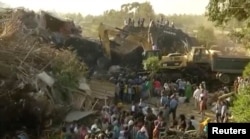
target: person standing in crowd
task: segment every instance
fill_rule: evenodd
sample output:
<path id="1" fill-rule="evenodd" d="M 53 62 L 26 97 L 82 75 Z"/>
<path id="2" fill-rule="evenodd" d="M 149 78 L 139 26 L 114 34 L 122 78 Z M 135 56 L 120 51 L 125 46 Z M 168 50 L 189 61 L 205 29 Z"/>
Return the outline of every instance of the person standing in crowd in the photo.
<path id="1" fill-rule="evenodd" d="M 132 100 L 133 96 L 134 91 L 133 91 L 131 83 L 129 83 L 128 86 L 128 102 L 131 103 L 133 99 Z"/>
<path id="2" fill-rule="evenodd" d="M 161 86 L 161 82 L 157 79 L 155 79 L 154 82 L 154 92 L 155 96 L 159 96 L 160 94 Z"/>
<path id="3" fill-rule="evenodd" d="M 215 107 L 216 107 L 215 111 L 216 115 L 216 122 L 218 123 L 222 122 L 222 121 L 221 117 L 222 119 L 221 115 L 222 109 L 222 104 L 221 100 L 218 100 Z"/>
<path id="4" fill-rule="evenodd" d="M 170 92 L 170 83 L 167 81 L 166 81 L 163 86 L 165 91 L 168 93 Z"/>
<path id="5" fill-rule="evenodd" d="M 128 99 L 129 101 L 128 96 L 128 84 L 127 81 L 124 85 L 124 92 L 123 90 L 124 94 L 123 92 L 123 98 L 125 102 L 129 102 Z"/>
<path id="6" fill-rule="evenodd" d="M 146 18 L 142 18 L 140 27 L 144 27 L 145 19 Z"/>
<path id="7" fill-rule="evenodd" d="M 168 97 L 163 93 L 165 92 L 161 92 L 161 96 L 160 101 L 161 106 L 164 107 L 167 105 L 168 105 L 169 102 Z"/>
<path id="8" fill-rule="evenodd" d="M 206 103 L 205 105 L 206 102 L 204 101 L 204 97 L 201 97 L 200 100 L 199 104 L 200 103 L 199 107 L 200 105 L 200 109 L 199 114 L 201 114 L 201 119 L 204 120 L 205 116 Z"/>
<path id="9" fill-rule="evenodd" d="M 190 82 L 188 81 L 187 81 L 185 89 L 186 102 L 189 103 L 190 99 L 192 96 L 192 86 Z"/>
<path id="10" fill-rule="evenodd" d="M 227 104 L 224 100 L 222 103 L 221 112 L 221 118 L 223 123 L 226 123 L 228 118 L 228 109 Z"/>
<path id="11" fill-rule="evenodd" d="M 128 23 L 126 19 L 124 21 L 124 26 L 128 25 Z"/>
<path id="12" fill-rule="evenodd" d="M 151 85 L 152 86 L 150 81 L 147 77 L 147 79 L 145 79 L 145 89 L 146 93 L 149 98 L 151 97 L 151 87 L 152 89 Z"/>
<path id="13" fill-rule="evenodd" d="M 200 87 L 198 86 L 196 86 L 196 88 L 193 94 L 194 101 L 194 105 L 196 109 L 200 109 L 199 108 L 198 105 L 199 107 L 200 95 L 202 91 Z"/>
<path id="14" fill-rule="evenodd" d="M 176 119 L 176 111 L 178 106 L 178 102 L 177 99 L 175 95 L 172 95 L 170 100 L 169 109 L 169 115 L 172 114 L 173 120 L 174 122 Z"/>
<path id="15" fill-rule="evenodd" d="M 125 100 L 123 99 L 124 95 L 125 84 L 124 81 L 121 81 L 119 85 L 120 89 L 119 90 L 119 97 L 121 101 Z"/>
<path id="16" fill-rule="evenodd" d="M 172 26 L 170 27 L 175 28 L 174 22 L 172 20 L 171 25 Z"/>
<path id="17" fill-rule="evenodd" d="M 200 100 L 201 102 L 201 98 L 203 98 L 204 104 L 205 111 L 207 108 L 207 104 L 208 96 L 208 92 L 207 91 L 201 83 L 200 87 L 201 89 Z"/>
<path id="18" fill-rule="evenodd" d="M 115 92 L 115 100 L 119 99 L 120 89 L 120 85 L 119 81 L 116 81 Z"/>
<path id="19" fill-rule="evenodd" d="M 164 18 L 165 17 L 161 16 L 160 23 L 162 26 L 164 23 Z"/>
<path id="20" fill-rule="evenodd" d="M 131 25 L 132 26 L 134 27 L 135 25 L 135 20 L 133 19 L 132 18 Z"/>
<path id="21" fill-rule="evenodd" d="M 237 93 L 238 93 L 238 91 L 239 83 L 237 79 L 234 81 L 234 92 Z"/>
<path id="22" fill-rule="evenodd" d="M 184 96 L 186 83 L 184 80 L 185 79 L 178 79 L 176 82 L 178 85 L 179 96 Z"/>
<path id="23" fill-rule="evenodd" d="M 128 21 L 128 25 L 130 26 L 132 22 L 131 18 L 129 18 Z"/>
<path id="24" fill-rule="evenodd" d="M 140 27 L 141 23 L 141 18 L 139 18 L 137 22 L 138 27 Z"/>

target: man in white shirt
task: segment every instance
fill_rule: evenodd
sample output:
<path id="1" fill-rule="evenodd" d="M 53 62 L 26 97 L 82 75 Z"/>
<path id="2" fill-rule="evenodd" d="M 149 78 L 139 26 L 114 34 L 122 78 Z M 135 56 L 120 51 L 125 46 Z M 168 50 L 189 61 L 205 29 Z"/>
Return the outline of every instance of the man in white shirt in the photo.
<path id="1" fill-rule="evenodd" d="M 170 88 L 168 82 L 165 82 L 163 88 L 164 86 L 165 91 L 169 92 L 170 90 Z"/>
<path id="2" fill-rule="evenodd" d="M 193 94 L 193 97 L 195 101 L 194 104 L 195 108 L 198 108 L 199 101 L 200 97 L 200 95 L 202 92 L 202 91 L 197 85 L 196 89 Z"/>

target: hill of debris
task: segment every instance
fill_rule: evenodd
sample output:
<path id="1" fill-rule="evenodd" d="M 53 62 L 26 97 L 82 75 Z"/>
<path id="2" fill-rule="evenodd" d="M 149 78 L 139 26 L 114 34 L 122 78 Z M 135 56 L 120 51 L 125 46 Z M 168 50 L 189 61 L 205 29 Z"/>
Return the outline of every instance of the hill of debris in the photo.
<path id="1" fill-rule="evenodd" d="M 0 16 L 1 25 L 0 26 L 0 137 L 5 134 L 15 134 L 16 131 L 26 127 L 30 133 L 40 134 L 42 130 L 62 120 L 67 112 L 72 109 L 78 110 L 82 109 L 87 110 L 91 110 L 93 101 L 96 99 L 91 93 L 88 87 L 86 87 L 84 77 L 86 75 L 87 67 L 73 51 L 67 50 L 55 49 L 63 46 L 66 40 L 70 38 L 81 38 L 81 30 L 75 25 L 73 21 L 66 21 L 56 18 L 45 12 L 36 13 L 32 11 L 28 11 L 24 9 L 1 9 Z M 86 99 L 88 102 L 82 101 Z"/>

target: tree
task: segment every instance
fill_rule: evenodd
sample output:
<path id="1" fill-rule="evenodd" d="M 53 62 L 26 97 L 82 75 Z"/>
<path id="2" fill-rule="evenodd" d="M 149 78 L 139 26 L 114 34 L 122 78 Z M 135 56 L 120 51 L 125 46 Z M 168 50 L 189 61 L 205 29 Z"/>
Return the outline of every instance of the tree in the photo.
<path id="1" fill-rule="evenodd" d="M 233 29 L 233 31 L 232 35 L 238 37 L 240 37 L 241 42 L 245 44 L 246 46 L 250 46 L 249 42 L 250 38 L 249 33 L 250 35 L 250 29 L 249 31 L 250 25 L 250 4 L 249 0 L 210 0 L 208 5 L 207 8 L 206 15 L 210 21 L 212 21 L 216 23 L 216 25 L 223 26 L 228 25 L 229 22 L 235 19 L 238 21 L 240 21 L 242 24 L 241 29 Z"/>
<path id="2" fill-rule="evenodd" d="M 222 25 L 227 22 L 234 18 L 240 21 L 244 21 L 248 19 L 249 19 L 250 13 L 250 4 L 249 0 L 210 0 L 208 5 L 206 14 L 209 18 L 209 20 L 210 20 L 217 23 L 218 25 Z"/>
<path id="3" fill-rule="evenodd" d="M 128 18 L 135 18 L 133 19 L 145 18 L 148 22 L 149 20 L 147 19 L 153 19 L 151 18 L 155 17 L 155 13 L 153 8 L 151 4 L 149 2 L 137 3 L 139 2 L 135 2 L 131 3 L 123 4 L 121 7 L 121 12 L 124 14 L 129 15 L 125 17 Z"/>
<path id="4" fill-rule="evenodd" d="M 246 109 L 250 106 L 250 87 L 248 86 L 245 87 L 241 89 L 240 89 L 239 93 L 236 97 L 236 98 L 233 103 L 232 111 L 232 115 L 233 115 L 235 121 L 238 122 L 244 122 L 249 123 L 250 121 L 250 109 Z"/>
<path id="5" fill-rule="evenodd" d="M 144 69 L 147 70 L 152 71 L 152 73 L 156 73 L 160 68 L 160 61 L 158 57 L 151 57 L 147 58 L 147 59 L 143 61 Z"/>

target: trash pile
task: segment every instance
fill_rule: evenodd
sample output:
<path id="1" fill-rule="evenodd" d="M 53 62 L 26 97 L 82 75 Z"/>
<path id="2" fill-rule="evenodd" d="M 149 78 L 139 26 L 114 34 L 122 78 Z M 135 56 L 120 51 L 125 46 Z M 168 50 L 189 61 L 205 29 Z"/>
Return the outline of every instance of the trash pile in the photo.
<path id="1" fill-rule="evenodd" d="M 6 133 L 10 134 L 24 127 L 26 127 L 29 133 L 39 134 L 44 129 L 62 120 L 70 109 L 80 110 L 81 109 L 88 110 L 87 105 L 84 101 L 87 97 L 91 98 L 91 94 L 81 86 L 85 82 L 84 77 L 86 71 L 86 67 L 84 63 L 82 63 L 74 53 L 68 50 L 59 50 L 52 47 L 52 46 L 60 44 L 60 41 L 68 37 L 79 36 L 80 32 L 79 28 L 76 28 L 73 22 L 63 21 L 52 16 L 45 12 L 41 12 L 41 14 L 37 14 L 32 11 L 27 11 L 23 9 L 4 9 L 5 11 L 0 13 L 1 24 L 0 29 L 1 33 L 0 38 L 0 137 Z M 91 107 L 92 102 L 88 102 Z"/>

